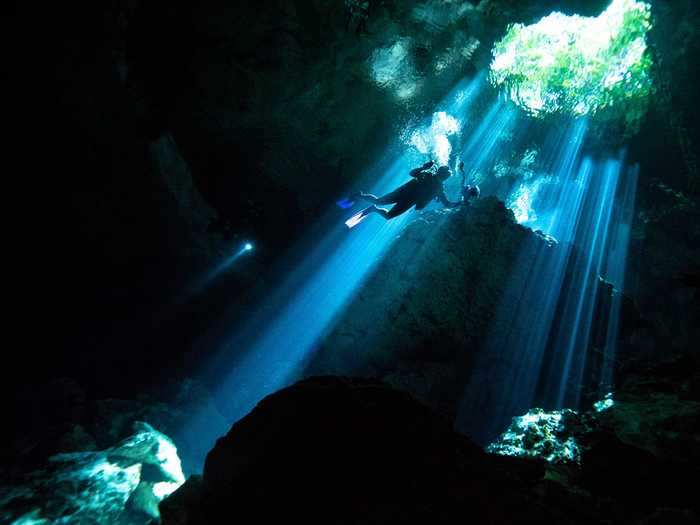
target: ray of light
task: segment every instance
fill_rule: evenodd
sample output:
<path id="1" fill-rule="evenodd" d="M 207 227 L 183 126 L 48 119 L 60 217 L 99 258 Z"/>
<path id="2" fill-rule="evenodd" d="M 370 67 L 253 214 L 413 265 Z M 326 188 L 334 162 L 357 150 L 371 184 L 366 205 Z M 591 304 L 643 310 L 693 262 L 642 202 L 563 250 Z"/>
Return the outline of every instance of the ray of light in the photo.
<path id="1" fill-rule="evenodd" d="M 388 222 L 373 213 L 350 231 L 344 223 L 352 211 L 347 207 L 344 218 L 339 220 L 337 207 L 321 219 L 326 225 L 324 234 L 301 242 L 301 248 L 307 253 L 278 288 L 261 304 L 256 306 L 247 319 L 235 326 L 219 326 L 200 340 L 201 348 L 214 346 L 220 349 L 203 370 L 202 374 L 219 385 L 214 397 L 228 419 L 235 421 L 247 413 L 266 395 L 296 380 L 313 353 L 315 345 L 332 327 L 334 322 L 375 267 L 411 216 L 412 211 Z M 372 194 L 383 195 L 410 179 L 407 172 L 426 161 L 425 155 L 403 143 L 389 148 L 384 158 L 367 173 L 364 179 Z M 486 86 L 485 74 L 481 73 L 458 84 L 436 108 L 460 124 L 469 121 L 473 105 Z M 203 441 L 213 442 L 219 435 L 211 435 L 204 416 L 195 416 L 186 432 L 199 432 Z M 514 118 L 510 113 L 498 113 L 499 106 L 495 106 L 490 113 L 495 123 Z M 490 151 L 494 149 L 497 137 L 482 124 L 480 133 L 491 140 Z M 432 115 L 419 125 L 427 129 L 434 119 Z M 486 154 L 482 151 L 474 154 L 483 160 Z M 337 201 L 344 204 L 350 201 L 344 198 Z M 475 138 L 472 147 L 476 152 Z"/>

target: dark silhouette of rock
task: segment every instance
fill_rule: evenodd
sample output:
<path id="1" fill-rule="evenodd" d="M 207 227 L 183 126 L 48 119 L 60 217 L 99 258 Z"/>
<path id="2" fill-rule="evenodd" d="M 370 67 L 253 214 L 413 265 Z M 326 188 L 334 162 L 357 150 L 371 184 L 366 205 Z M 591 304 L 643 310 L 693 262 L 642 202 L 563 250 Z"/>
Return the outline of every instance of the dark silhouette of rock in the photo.
<path id="1" fill-rule="evenodd" d="M 163 503 L 163 525 L 239 522 L 243 523 L 264 522 L 276 518 L 303 523 L 496 523 L 569 522 L 567 518 L 539 505 L 526 492 L 528 485 L 543 476 L 542 463 L 486 455 L 478 446 L 452 430 L 450 424 L 411 396 L 371 380 L 335 377 L 315 377 L 298 383 L 266 398 L 247 416 L 235 424 L 208 455 L 201 484 L 196 479 Z"/>
<path id="2" fill-rule="evenodd" d="M 562 435 L 577 440 L 582 450 L 580 461 L 546 463 L 541 460 L 487 454 L 469 439 L 453 431 L 448 421 L 410 396 L 375 380 L 343 377 L 313 377 L 266 397 L 249 415 L 237 422 L 208 455 L 202 479 L 194 478 L 161 504 L 164 525 L 195 525 L 234 522 L 250 523 L 281 519 L 305 523 L 612 523 L 671 523 L 674 516 L 682 523 L 691 522 L 700 512 L 692 481 L 698 474 L 698 433 L 697 364 L 686 357 L 642 369 L 627 378 L 613 403 L 580 416 L 562 418 Z"/>

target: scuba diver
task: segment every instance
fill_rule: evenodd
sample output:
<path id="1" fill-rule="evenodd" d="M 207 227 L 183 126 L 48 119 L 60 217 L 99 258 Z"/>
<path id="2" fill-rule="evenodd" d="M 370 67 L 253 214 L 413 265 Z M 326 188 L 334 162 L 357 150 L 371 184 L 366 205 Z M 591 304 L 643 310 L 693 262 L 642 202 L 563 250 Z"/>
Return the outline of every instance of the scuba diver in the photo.
<path id="1" fill-rule="evenodd" d="M 411 180 L 393 191 L 381 197 L 377 197 L 371 194 L 359 193 L 354 197 L 363 199 L 372 203 L 372 205 L 362 210 L 346 221 L 346 225 L 351 228 L 373 213 L 377 213 L 385 219 L 390 220 L 404 213 L 414 206 L 418 210 L 423 209 L 434 199 L 442 203 L 445 207 L 452 208 L 459 206 L 462 202 L 451 202 L 446 197 L 443 184 L 452 175 L 448 166 L 441 166 L 435 174 L 428 170 L 434 166 L 435 161 L 431 160 L 421 166 L 410 171 Z M 395 204 L 389 210 L 375 206 L 378 204 Z"/>
<path id="2" fill-rule="evenodd" d="M 458 168 L 461 174 L 462 184 L 461 183 L 462 189 L 462 202 L 466 205 L 471 204 L 471 199 L 478 199 L 480 196 L 480 188 L 476 185 L 470 185 L 466 184 L 466 178 L 464 170 L 464 162 L 460 161 Z"/>

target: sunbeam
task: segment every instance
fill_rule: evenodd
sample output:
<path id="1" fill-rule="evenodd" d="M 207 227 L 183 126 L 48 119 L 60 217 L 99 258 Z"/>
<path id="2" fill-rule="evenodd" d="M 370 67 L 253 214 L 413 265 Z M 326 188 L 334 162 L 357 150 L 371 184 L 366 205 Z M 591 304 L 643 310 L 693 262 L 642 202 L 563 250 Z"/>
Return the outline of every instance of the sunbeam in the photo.
<path id="1" fill-rule="evenodd" d="M 598 300 L 598 279 L 606 272 L 620 283 L 628 241 L 623 224 L 630 216 L 613 210 L 623 159 L 611 159 L 601 162 L 581 156 L 588 129 L 587 118 L 578 118 L 563 126 L 553 126 L 540 148 L 538 170 L 532 179 L 513 189 L 509 201 L 517 219 L 551 237 L 525 246 L 519 272 L 528 272 L 525 281 L 519 273 L 505 294 L 491 333 L 479 354 L 473 380 L 466 388 L 458 425 L 485 443 L 503 429 L 509 418 L 528 409 L 537 397 L 554 406 L 578 401 Z M 221 349 L 205 373 L 218 379 L 216 395 L 228 418 L 238 420 L 266 395 L 298 379 L 313 356 L 315 347 L 326 335 L 410 219 L 410 212 L 388 222 L 374 214 L 352 213 L 353 199 L 342 197 L 337 206 L 347 212 L 345 224 L 338 220 L 319 241 L 303 243 L 308 253 L 289 276 L 243 323 L 204 339 L 202 345 L 216 345 Z M 473 106 L 486 90 L 484 73 L 458 84 L 428 119 L 403 134 L 402 144 L 393 146 L 364 178 L 372 192 L 381 196 L 407 181 L 409 170 L 423 162 L 428 153 L 444 164 L 452 159 L 464 161 L 464 173 L 471 181 L 486 180 L 503 154 L 503 144 L 528 134 L 528 126 L 512 104 L 492 96 L 481 119 L 474 120 Z M 615 320 L 608 316 L 606 353 L 613 352 Z M 445 184 L 448 195 L 460 194 L 460 181 L 454 176 Z M 198 427 L 203 439 L 215 440 L 195 417 L 189 430 Z M 598 371 L 600 383 L 609 382 L 610 371 Z M 619 315 L 619 305 L 611 304 L 611 315 Z M 488 422 L 480 415 L 489 412 Z M 325 217 L 337 217 L 337 211 Z"/>
<path id="2" fill-rule="evenodd" d="M 525 412 L 536 403 L 551 407 L 576 407 L 580 403 L 585 373 L 604 390 L 610 382 L 620 305 L 619 295 L 601 303 L 601 279 L 613 279 L 616 286 L 622 286 L 635 184 L 629 177 L 625 177 L 624 156 L 598 161 L 581 155 L 588 125 L 585 119 L 576 119 L 565 130 L 552 129 L 541 151 L 543 172 L 536 176 L 556 181 L 542 186 L 536 198 L 537 215 L 526 224 L 549 236 L 545 242 L 531 242 L 524 247 L 511 282 L 504 296 L 490 335 L 480 351 L 472 378 L 466 388 L 458 422 L 459 427 L 485 444 L 504 429 L 511 417 Z M 606 355 L 605 364 L 591 370 L 589 348 L 595 342 Z M 603 343 L 598 342 L 601 318 L 606 325 L 602 332 Z M 517 199 L 512 199 L 514 207 L 520 203 Z"/>
<path id="3" fill-rule="evenodd" d="M 263 397 L 297 379 L 305 364 L 312 357 L 314 347 L 332 327 L 333 323 L 378 263 L 411 216 L 410 212 L 389 221 L 373 216 L 367 217 L 357 226 L 358 218 L 348 219 L 355 228 L 349 230 L 341 220 L 329 228 L 322 240 L 302 241 L 302 245 L 309 246 L 308 253 L 282 285 L 240 325 L 231 330 L 204 339 L 203 345 L 215 344 L 220 348 L 218 356 L 208 365 L 206 375 L 217 375 L 218 387 L 215 394 L 228 417 L 235 421 L 244 415 Z M 378 195 L 385 194 L 408 180 L 408 172 L 426 159 L 417 148 L 401 144 L 391 147 L 385 157 L 364 178 L 372 192 Z M 509 129 L 515 117 L 514 110 L 503 107 L 503 102 L 495 102 L 486 121 L 481 123 L 462 151 L 469 159 L 469 166 L 475 169 L 492 160 L 500 136 Z M 435 110 L 454 120 L 454 126 L 459 126 L 473 118 L 471 114 L 472 106 L 486 88 L 485 73 L 459 83 Z M 195 418 L 190 426 L 200 428 L 202 439 L 214 440 L 217 436 L 208 434 L 205 423 Z M 416 129 L 444 131 L 441 126 L 434 126 L 435 117 L 431 116 Z M 338 201 L 340 207 L 349 211 L 350 201 L 345 198 Z"/>

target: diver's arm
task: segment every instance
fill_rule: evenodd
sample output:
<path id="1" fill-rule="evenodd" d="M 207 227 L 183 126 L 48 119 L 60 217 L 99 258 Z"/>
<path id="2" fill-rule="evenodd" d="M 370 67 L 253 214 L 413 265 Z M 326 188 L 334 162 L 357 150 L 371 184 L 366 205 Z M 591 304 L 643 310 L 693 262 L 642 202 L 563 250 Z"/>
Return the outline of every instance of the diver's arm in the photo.
<path id="1" fill-rule="evenodd" d="M 430 160 L 420 167 L 416 168 L 415 168 L 409 172 L 410 176 L 416 178 L 420 177 L 425 171 L 429 169 L 434 165 L 434 161 Z"/>
<path id="2" fill-rule="evenodd" d="M 452 202 L 448 200 L 444 192 L 444 190 L 442 190 L 438 193 L 437 198 L 445 207 L 449 208 L 453 208 L 457 207 L 462 203 L 460 202 Z"/>

